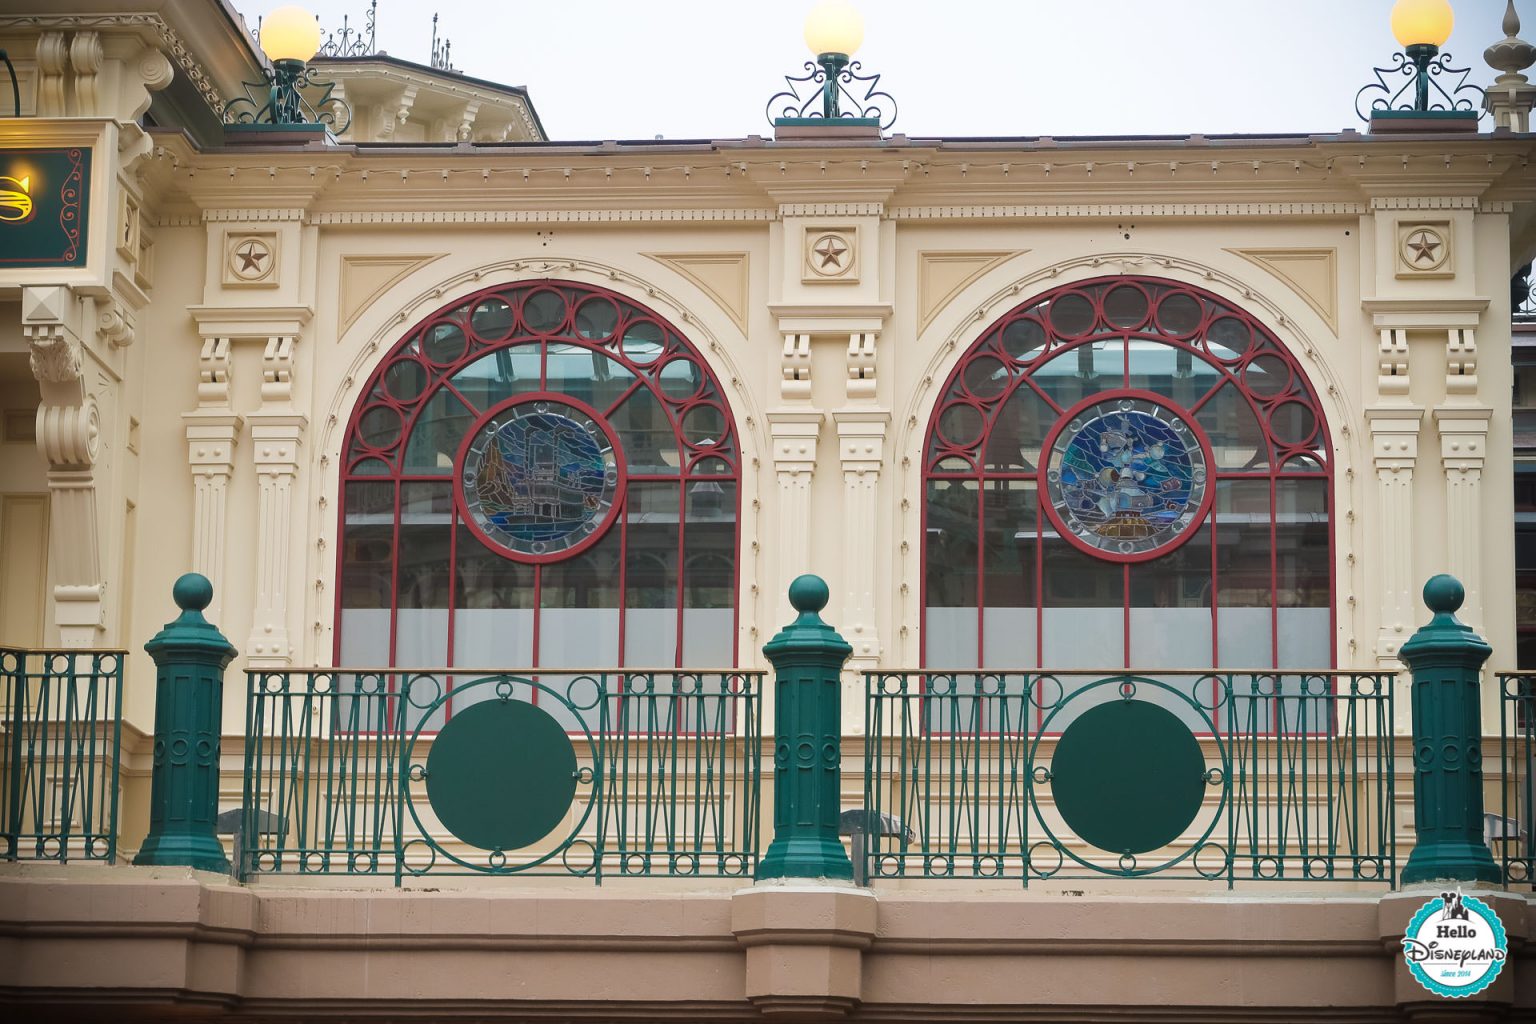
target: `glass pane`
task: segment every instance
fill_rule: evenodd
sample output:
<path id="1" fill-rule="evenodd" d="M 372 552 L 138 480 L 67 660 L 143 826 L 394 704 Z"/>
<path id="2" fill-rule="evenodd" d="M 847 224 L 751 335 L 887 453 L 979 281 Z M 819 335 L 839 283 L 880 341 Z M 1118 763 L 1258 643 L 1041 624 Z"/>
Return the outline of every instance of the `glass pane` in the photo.
<path id="1" fill-rule="evenodd" d="M 441 388 L 424 406 L 412 429 L 406 451 L 403 472 L 407 474 L 446 474 L 452 472 L 459 447 L 466 433 L 476 417 L 449 389 Z"/>
<path id="2" fill-rule="evenodd" d="M 1205 431 L 1212 447 L 1215 464 L 1218 470 L 1264 469 L 1268 464 L 1268 446 L 1252 407 L 1233 383 L 1228 382 L 1200 408 L 1195 419 Z"/>
<path id="3" fill-rule="evenodd" d="M 1125 378 L 1125 341 L 1118 339 L 1104 339 L 1081 345 L 1055 355 L 1036 369 L 1033 376 L 1034 383 L 1064 411 L 1086 398 L 1105 390 L 1123 388 Z"/>
<path id="4" fill-rule="evenodd" d="M 452 378 L 453 386 L 480 411 L 485 411 L 515 395 L 540 390 L 540 346 L 536 344 L 524 344 L 496 350 L 467 365 Z"/>
<path id="5" fill-rule="evenodd" d="M 1188 349 L 1144 339 L 1133 339 L 1128 343 L 1129 387 L 1162 395 L 1187 408 L 1204 396 L 1219 382 L 1221 374 L 1214 366 Z"/>
<path id="6" fill-rule="evenodd" d="M 1329 537 L 1327 509 L 1327 484 L 1325 480 L 1283 479 L 1276 482 L 1276 600 L 1279 610 L 1280 666 L 1317 669 L 1332 666 L 1328 608 L 1331 604 Z"/>
<path id="7" fill-rule="evenodd" d="M 354 483 L 346 484 L 346 516 L 342 540 L 341 581 L 341 603 L 344 608 L 390 608 L 393 585 L 394 484 L 386 482 L 374 483 Z"/>
<path id="8" fill-rule="evenodd" d="M 932 480 L 928 486 L 926 530 L 926 576 L 927 604 L 931 607 L 977 606 L 977 568 L 978 508 L 976 480 Z"/>
<path id="9" fill-rule="evenodd" d="M 640 386 L 609 416 L 609 423 L 618 437 L 627 472 L 631 474 L 676 474 L 679 470 L 680 461 L 675 433 L 667 412 L 648 386 Z"/>
<path id="10" fill-rule="evenodd" d="M 621 530 L 611 528 L 597 544 L 573 558 L 541 566 L 540 666 L 596 668 L 618 664 L 618 564 Z"/>
<path id="11" fill-rule="evenodd" d="M 1202 668 L 1214 665 L 1212 603 L 1211 546 L 1212 530 L 1209 523 L 1200 527 L 1188 541 L 1166 556 L 1130 566 L 1130 656 L 1128 664 L 1136 670 L 1162 668 Z"/>
<path id="12" fill-rule="evenodd" d="M 614 405 L 634 381 L 634 375 L 621 364 L 601 352 L 578 345 L 550 344 L 547 349 L 546 390 L 567 394 L 591 406 L 600 413 Z"/>
<path id="13" fill-rule="evenodd" d="M 984 652 L 983 665 L 994 668 L 1035 667 L 1038 662 L 1037 631 L 1036 568 L 1039 512 L 1036 481 L 991 481 L 986 485 L 984 523 L 985 620 L 983 636 Z"/>
<path id="14" fill-rule="evenodd" d="M 1043 668 L 1110 668 L 1122 665 L 1125 657 L 1124 566 L 1092 558 L 1046 529 L 1043 544 Z"/>
<path id="15" fill-rule="evenodd" d="M 441 667 L 449 661 L 447 641 L 452 500 L 449 483 L 402 483 L 399 544 L 395 665 L 411 667 Z"/>
<path id="16" fill-rule="evenodd" d="M 658 482 L 638 482 L 630 485 L 626 505 L 625 600 L 625 641 L 624 664 L 648 668 L 676 665 L 678 621 L 678 514 L 680 494 L 677 484 Z"/>
<path id="17" fill-rule="evenodd" d="M 734 515 L 736 484 L 705 480 L 687 483 L 687 520 L 685 525 L 684 634 L 683 664 L 698 667 L 728 667 L 734 663 L 735 645 L 734 613 L 736 582 L 735 575 L 736 525 Z"/>
<path id="18" fill-rule="evenodd" d="M 1218 665 L 1240 668 L 1267 668 L 1273 664 L 1273 630 L 1271 576 L 1270 489 L 1269 480 L 1226 480 L 1216 484 L 1214 519 L 1217 551 Z"/>
<path id="19" fill-rule="evenodd" d="M 997 411 L 984 451 L 985 469 L 997 472 L 1029 472 L 1037 466 L 1044 437 L 1055 419 L 1054 413 L 1040 396 L 1026 385 L 1021 385 Z"/>

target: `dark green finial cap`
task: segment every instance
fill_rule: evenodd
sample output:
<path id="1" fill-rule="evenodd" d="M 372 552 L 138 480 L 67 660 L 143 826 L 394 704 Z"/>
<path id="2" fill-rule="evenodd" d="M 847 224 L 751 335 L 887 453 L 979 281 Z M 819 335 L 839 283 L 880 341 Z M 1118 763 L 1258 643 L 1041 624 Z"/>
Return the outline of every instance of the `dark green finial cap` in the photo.
<path id="1" fill-rule="evenodd" d="M 211 582 L 201 574 L 193 572 L 184 574 L 175 581 L 172 593 L 173 599 L 177 606 L 184 611 L 191 611 L 200 613 L 210 605 L 213 594 L 213 588 Z"/>
<path id="2" fill-rule="evenodd" d="M 1462 583 L 1451 575 L 1442 573 L 1431 577 L 1426 583 L 1423 589 L 1423 599 L 1427 607 L 1435 614 L 1453 614 L 1461 608 L 1465 600 L 1465 589 Z"/>
<path id="3" fill-rule="evenodd" d="M 805 574 L 796 578 L 789 586 L 788 597 L 793 608 L 800 613 L 818 613 L 826 607 L 830 596 L 829 587 L 823 579 L 813 574 Z"/>
<path id="4" fill-rule="evenodd" d="M 144 646 L 147 651 L 158 659 L 160 655 L 217 662 L 221 668 L 236 655 L 235 649 L 217 627 L 206 620 L 202 612 L 210 605 L 213 595 L 213 585 L 206 576 L 193 572 L 180 576 L 173 585 L 172 596 L 181 613 Z"/>
<path id="5" fill-rule="evenodd" d="M 1437 574 L 1428 580 L 1423 589 L 1423 600 L 1433 615 L 1431 621 L 1417 631 L 1400 649 L 1399 656 L 1411 668 L 1423 659 L 1449 657 L 1475 671 L 1491 654 L 1491 646 L 1468 625 L 1458 620 L 1455 613 L 1462 607 L 1466 596 L 1465 586 L 1450 574 Z"/>
<path id="6" fill-rule="evenodd" d="M 780 655 L 810 655 L 825 659 L 840 667 L 852 651 L 851 646 L 818 614 L 829 602 L 830 591 L 826 582 L 814 573 L 798 576 L 790 585 L 788 591 L 789 600 L 798 615 L 795 621 L 783 629 L 765 645 L 764 652 L 771 660 Z"/>

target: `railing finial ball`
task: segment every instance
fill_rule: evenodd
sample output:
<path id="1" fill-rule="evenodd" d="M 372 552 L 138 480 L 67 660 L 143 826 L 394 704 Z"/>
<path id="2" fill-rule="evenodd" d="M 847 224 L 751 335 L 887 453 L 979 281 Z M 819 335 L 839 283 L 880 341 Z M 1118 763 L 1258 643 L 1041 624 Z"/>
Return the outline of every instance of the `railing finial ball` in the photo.
<path id="1" fill-rule="evenodd" d="M 213 589 L 210 579 L 200 573 L 190 572 L 179 577 L 174 583 L 172 595 L 177 607 L 184 611 L 203 611 L 212 603 Z"/>
<path id="2" fill-rule="evenodd" d="M 1453 614 L 1461 608 L 1465 599 L 1465 589 L 1462 583 L 1452 575 L 1442 573 L 1431 577 L 1426 583 L 1423 589 L 1423 598 L 1427 607 L 1436 614 Z"/>

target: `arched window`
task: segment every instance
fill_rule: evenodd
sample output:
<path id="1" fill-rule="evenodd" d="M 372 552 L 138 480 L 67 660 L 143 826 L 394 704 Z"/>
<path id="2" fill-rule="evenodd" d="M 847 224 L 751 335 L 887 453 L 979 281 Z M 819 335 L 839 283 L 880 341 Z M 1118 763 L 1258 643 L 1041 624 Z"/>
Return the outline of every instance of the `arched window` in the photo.
<path id="1" fill-rule="evenodd" d="M 723 667 L 735 664 L 739 448 L 732 418 L 717 381 L 684 336 L 655 313 L 611 291 L 563 281 L 536 281 L 488 289 L 442 308 L 405 334 L 368 381 L 348 429 L 344 450 L 336 655 L 341 666 L 518 668 L 527 667 Z"/>
<path id="2" fill-rule="evenodd" d="M 1050 668 L 1332 667 L 1331 450 L 1322 411 L 1300 365 L 1258 320 L 1206 291 L 1168 281 L 1113 276 L 1061 287 L 1016 307 L 987 329 L 950 374 L 928 432 L 925 461 L 923 662 L 932 667 Z"/>

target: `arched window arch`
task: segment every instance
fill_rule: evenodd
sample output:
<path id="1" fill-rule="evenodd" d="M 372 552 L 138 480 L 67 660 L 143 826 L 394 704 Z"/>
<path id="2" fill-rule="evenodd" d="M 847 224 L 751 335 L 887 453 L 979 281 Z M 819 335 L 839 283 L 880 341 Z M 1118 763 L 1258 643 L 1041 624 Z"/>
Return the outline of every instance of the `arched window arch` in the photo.
<path id="1" fill-rule="evenodd" d="M 1158 278 L 1108 277 L 1056 288 L 1010 310 L 981 335 L 949 376 L 929 427 L 924 453 L 924 663 L 933 667 L 1076 668 L 1330 667 L 1333 663 L 1332 453 L 1323 412 L 1299 363 L 1257 319 L 1208 291 Z"/>
<path id="2" fill-rule="evenodd" d="M 718 381 L 687 339 L 661 316 L 615 292 L 565 281 L 540 280 L 486 289 L 441 308 L 404 334 L 371 376 L 353 413 L 343 446 L 336 657 L 342 666 L 517 668 L 526 667 L 723 667 L 735 662 L 740 447 L 732 417 Z"/>

